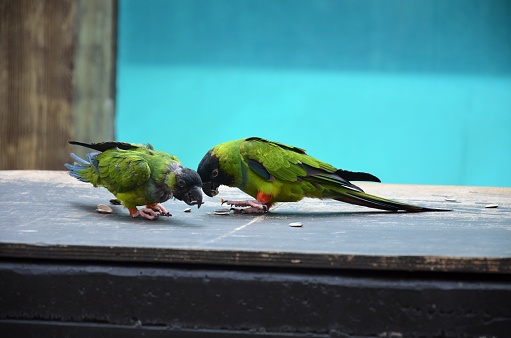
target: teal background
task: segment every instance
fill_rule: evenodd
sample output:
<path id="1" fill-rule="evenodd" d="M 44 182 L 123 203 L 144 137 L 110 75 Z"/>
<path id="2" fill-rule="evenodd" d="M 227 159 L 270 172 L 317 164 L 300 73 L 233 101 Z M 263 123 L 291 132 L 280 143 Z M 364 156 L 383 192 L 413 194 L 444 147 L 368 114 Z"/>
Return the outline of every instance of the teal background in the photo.
<path id="1" fill-rule="evenodd" d="M 194 169 L 208 149 L 218 143 L 242 137 L 259 136 L 304 148 L 313 156 L 344 169 L 369 172 L 388 183 L 458 185 L 511 186 L 511 1 L 450 1 L 418 0 L 414 1 L 268 0 L 148 0 L 120 0 L 119 5 L 116 136 L 118 140 L 152 144 L 157 149 L 173 153 L 187 166 Z"/>

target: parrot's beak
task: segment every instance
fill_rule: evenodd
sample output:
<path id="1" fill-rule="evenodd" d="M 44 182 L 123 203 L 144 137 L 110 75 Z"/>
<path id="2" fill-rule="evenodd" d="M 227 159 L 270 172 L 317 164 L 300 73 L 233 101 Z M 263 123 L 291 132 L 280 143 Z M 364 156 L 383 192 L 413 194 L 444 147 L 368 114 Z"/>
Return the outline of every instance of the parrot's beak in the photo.
<path id="1" fill-rule="evenodd" d="M 183 197 L 183 201 L 189 205 L 198 205 L 199 209 L 202 203 L 202 192 L 199 186 L 193 186 Z"/>
<path id="2" fill-rule="evenodd" d="M 212 182 L 203 182 L 203 184 L 202 189 L 207 196 L 212 197 L 216 196 L 218 193 L 218 187 L 213 188 Z"/>

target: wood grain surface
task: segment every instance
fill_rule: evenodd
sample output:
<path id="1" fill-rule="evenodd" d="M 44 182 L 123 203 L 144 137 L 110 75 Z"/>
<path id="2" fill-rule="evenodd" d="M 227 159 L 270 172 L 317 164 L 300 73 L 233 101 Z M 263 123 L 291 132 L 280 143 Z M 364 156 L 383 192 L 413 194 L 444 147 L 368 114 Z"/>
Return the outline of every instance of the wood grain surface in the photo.
<path id="1" fill-rule="evenodd" d="M 109 261 L 232 265 L 343 269 L 511 273 L 511 188 L 366 184 L 359 184 L 366 192 L 397 200 L 432 207 L 453 209 L 449 212 L 401 213 L 384 212 L 334 201 L 306 199 L 300 202 L 280 204 L 265 215 L 215 215 L 214 211 L 221 208 L 220 198 L 248 198 L 237 189 L 222 187 L 218 196 L 214 198 L 205 197 L 205 203 L 199 210 L 194 206 L 190 212 L 183 212 L 188 206 L 180 201 L 169 200 L 164 204 L 173 215 L 153 221 L 130 218 L 127 210 L 121 206 L 112 206 L 113 214 L 101 214 L 95 211 L 98 204 L 107 204 L 112 195 L 105 188 L 96 188 L 72 178 L 62 171 L 0 171 L 0 202 L 3 210 L 0 214 L 0 256 L 7 257 Z M 290 227 L 291 222 L 302 222 L 302 227 Z M 499 205 L 495 208 L 486 208 L 489 204 Z"/>

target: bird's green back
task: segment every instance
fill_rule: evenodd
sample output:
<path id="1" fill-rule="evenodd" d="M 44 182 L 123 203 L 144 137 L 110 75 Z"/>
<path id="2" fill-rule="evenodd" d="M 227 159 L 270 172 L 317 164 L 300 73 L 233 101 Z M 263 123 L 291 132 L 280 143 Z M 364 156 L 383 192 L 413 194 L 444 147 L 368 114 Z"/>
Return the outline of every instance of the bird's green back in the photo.
<path id="1" fill-rule="evenodd" d="M 132 144 L 130 149 L 111 148 L 99 153 L 93 159 L 90 167 L 80 172 L 80 174 L 85 180 L 90 182 L 95 186 L 102 186 L 106 188 L 116 196 L 125 206 L 130 207 L 156 202 L 157 198 L 153 197 L 155 190 L 162 186 L 174 187 L 175 181 L 175 175 L 169 173 L 169 166 L 175 165 L 176 167 L 181 165 L 177 157 L 167 153 L 154 150 L 151 146 L 140 145 Z"/>
<path id="2" fill-rule="evenodd" d="M 307 155 L 303 149 L 254 137 L 226 142 L 221 144 L 214 148 L 214 152 L 219 158 L 221 168 L 237 178 L 234 185 L 255 198 L 259 192 L 273 196 L 272 202 L 287 201 L 297 201 L 306 196 L 310 197 L 325 198 L 330 196 L 326 195 L 330 190 L 352 188 L 350 183 L 335 175 L 337 169 L 333 166 Z"/>

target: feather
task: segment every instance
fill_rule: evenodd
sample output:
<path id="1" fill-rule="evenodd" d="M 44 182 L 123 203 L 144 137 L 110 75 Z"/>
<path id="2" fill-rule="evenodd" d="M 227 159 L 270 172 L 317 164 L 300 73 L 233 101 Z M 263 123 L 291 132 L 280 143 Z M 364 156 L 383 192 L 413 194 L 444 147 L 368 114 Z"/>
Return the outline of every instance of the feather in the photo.
<path id="1" fill-rule="evenodd" d="M 371 174 L 363 172 L 355 172 L 339 169 L 336 171 L 336 175 L 340 176 L 349 181 L 364 181 L 381 182 L 381 180 L 377 177 Z"/>
<path id="2" fill-rule="evenodd" d="M 262 164 L 257 161 L 253 159 L 248 159 L 247 162 L 250 169 L 258 175 L 264 179 L 268 181 L 274 181 L 275 177 L 270 174 Z"/>

